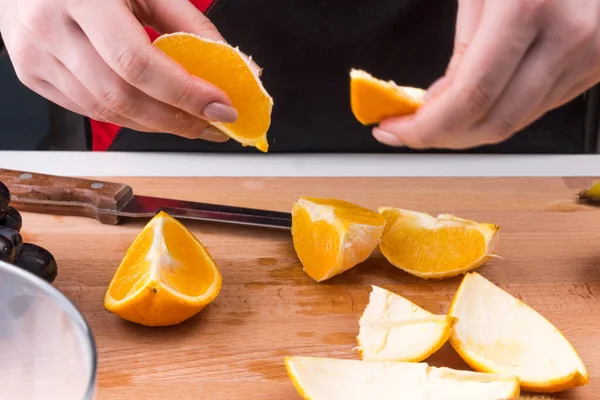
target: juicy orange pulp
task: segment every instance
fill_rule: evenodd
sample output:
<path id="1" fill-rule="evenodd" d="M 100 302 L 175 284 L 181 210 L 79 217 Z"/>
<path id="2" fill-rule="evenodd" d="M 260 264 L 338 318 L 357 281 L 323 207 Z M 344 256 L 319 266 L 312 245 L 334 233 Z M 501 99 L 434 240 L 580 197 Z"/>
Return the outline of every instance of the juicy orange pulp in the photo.
<path id="1" fill-rule="evenodd" d="M 154 45 L 185 68 L 189 73 L 202 79 L 214 85 L 227 94 L 233 106 L 238 112 L 238 120 L 232 123 L 212 122 L 214 126 L 245 146 L 253 146 L 266 153 L 269 147 L 266 136 L 268 130 L 270 126 L 273 101 L 264 88 L 260 80 L 255 76 L 246 60 L 241 54 L 239 50 L 225 43 L 218 42 L 203 38 L 187 33 L 175 33 L 162 35 L 154 41 Z"/>
<path id="2" fill-rule="evenodd" d="M 427 214 L 405 210 L 381 207 L 380 211 L 387 221 L 380 245 L 381 252 L 390 263 L 414 275 L 424 278 L 444 278 L 454 276 L 476 268 L 486 261 L 495 250 L 496 236 L 498 229 L 496 225 L 471 221 L 446 214 L 441 215 L 435 218 Z"/>
<path id="3" fill-rule="evenodd" d="M 220 290 L 222 278 L 211 256 L 198 240 L 179 222 L 162 212 L 149 222 L 129 248 L 106 293 L 105 302 L 107 309 L 127 320 L 145 325 L 155 326 L 175 324 L 187 319 L 197 313 L 215 298 Z"/>
<path id="4" fill-rule="evenodd" d="M 378 123 L 386 118 L 411 114 L 415 112 L 423 103 L 424 96 L 426 92 L 422 89 L 397 85 L 392 81 L 384 81 L 373 77 L 365 71 L 353 69 L 350 74 L 350 86 L 351 108 L 353 113 L 359 122 L 365 125 L 374 124 Z"/>
<path id="5" fill-rule="evenodd" d="M 294 246 L 306 273 L 317 281 L 326 280 L 347 270 L 367 259 L 378 244 L 385 221 L 378 213 L 345 201 L 333 199 L 322 199 L 307 197 L 302 197 L 293 207 L 292 214 L 293 218 L 292 231 Z"/>

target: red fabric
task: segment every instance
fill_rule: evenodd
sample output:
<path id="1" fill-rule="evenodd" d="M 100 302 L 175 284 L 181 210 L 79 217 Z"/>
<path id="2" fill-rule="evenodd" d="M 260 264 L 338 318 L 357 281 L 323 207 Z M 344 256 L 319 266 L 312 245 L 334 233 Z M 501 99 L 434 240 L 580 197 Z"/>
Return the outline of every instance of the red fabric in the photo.
<path id="1" fill-rule="evenodd" d="M 90 119 L 92 138 L 92 151 L 106 151 L 110 146 L 116 137 L 120 129 L 120 126 L 109 123 L 97 121 Z M 206 12 L 214 0 L 190 0 L 191 3 L 202 12 Z M 146 27 L 145 30 L 152 41 L 154 41 L 159 35 L 154 29 Z"/>

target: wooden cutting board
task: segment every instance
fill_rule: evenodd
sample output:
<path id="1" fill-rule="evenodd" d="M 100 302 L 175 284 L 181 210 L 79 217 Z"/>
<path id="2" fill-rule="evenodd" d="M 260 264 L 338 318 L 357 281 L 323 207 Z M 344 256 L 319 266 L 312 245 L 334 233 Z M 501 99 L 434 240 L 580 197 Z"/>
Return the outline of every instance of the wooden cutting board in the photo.
<path id="1" fill-rule="evenodd" d="M 104 292 L 123 255 L 144 224 L 139 221 L 110 227 L 89 219 L 32 214 L 24 214 L 23 238 L 48 248 L 56 256 L 60 270 L 55 285 L 77 304 L 89 322 L 97 341 L 99 359 L 98 400 L 228 399 L 299 399 L 283 368 L 283 355 L 303 355 L 357 359 L 355 344 L 359 318 L 367 302 L 371 284 L 397 292 L 433 313 L 445 313 L 461 278 L 439 281 L 423 281 L 394 268 L 378 253 L 363 264 L 327 282 L 318 285 L 304 274 L 294 252 L 289 232 L 218 224 L 186 223 L 213 255 L 223 275 L 223 288 L 216 300 L 196 317 L 176 327 L 150 328 L 130 324 L 107 312 L 102 303 Z M 243 178 L 109 178 L 105 179 L 130 184 L 138 194 L 289 211 L 292 203 L 302 195 L 342 198 L 368 207 L 393 206 L 434 213 L 452 213 L 460 217 L 500 224 L 500 259 L 491 261 L 477 271 L 539 311 L 559 328 L 574 345 L 589 368 L 591 380 L 587 386 L 562 393 L 560 399 L 592 399 L 600 392 L 600 209 L 577 204 L 574 193 L 594 180 L 586 178 L 556 178 L 485 179 L 481 178 L 315 179 Z M 428 360 L 431 365 L 468 368 L 448 344 Z"/>

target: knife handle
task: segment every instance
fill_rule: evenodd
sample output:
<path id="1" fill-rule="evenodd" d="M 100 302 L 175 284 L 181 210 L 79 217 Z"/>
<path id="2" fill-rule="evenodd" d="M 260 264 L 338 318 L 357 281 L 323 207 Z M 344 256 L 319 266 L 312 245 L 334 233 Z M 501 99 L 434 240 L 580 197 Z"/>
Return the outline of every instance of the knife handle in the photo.
<path id="1" fill-rule="evenodd" d="M 4 169 L 0 169 L 0 181 L 6 185 L 11 193 L 11 204 L 20 211 L 37 213 L 94 218 L 104 224 L 118 224 L 121 220 L 114 213 L 134 197 L 131 187 L 123 184 L 93 180 L 49 175 Z"/>

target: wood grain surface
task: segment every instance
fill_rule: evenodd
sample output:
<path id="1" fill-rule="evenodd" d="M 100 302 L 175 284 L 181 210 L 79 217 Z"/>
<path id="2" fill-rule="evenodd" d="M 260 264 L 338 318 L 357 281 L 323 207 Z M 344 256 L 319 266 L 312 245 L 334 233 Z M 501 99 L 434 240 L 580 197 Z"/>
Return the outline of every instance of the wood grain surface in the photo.
<path id="1" fill-rule="evenodd" d="M 433 313 L 445 313 L 461 278 L 439 281 L 423 281 L 392 267 L 380 254 L 374 254 L 367 262 L 321 285 L 304 274 L 293 250 L 290 233 L 285 231 L 192 222 L 185 222 L 210 251 L 223 275 L 223 288 L 217 299 L 197 316 L 180 325 L 166 328 L 148 328 L 125 322 L 103 309 L 102 297 L 123 255 L 146 221 L 128 222 L 119 226 L 103 225 L 93 219 L 24 213 L 23 238 L 50 249 L 59 263 L 59 276 L 54 285 L 73 300 L 87 318 L 96 337 L 99 355 L 98 400 L 228 399 L 299 399 L 283 368 L 283 355 L 301 355 L 357 359 L 355 344 L 359 318 L 367 302 L 371 284 L 397 292 Z M 342 198 L 367 207 L 392 206 L 434 213 L 452 213 L 460 217 L 500 224 L 500 259 L 492 260 L 477 271 L 534 308 L 556 325 L 574 345 L 589 368 L 591 379 L 589 385 L 559 394 L 556 399 L 594 399 L 600 394 L 600 208 L 577 204 L 576 192 L 593 181 L 589 178 L 556 178 L 393 178 L 389 179 L 171 178 L 102 178 L 131 185 L 137 194 L 289 211 L 293 202 L 302 195 Z M 428 360 L 431 365 L 468 368 L 448 344 Z"/>

